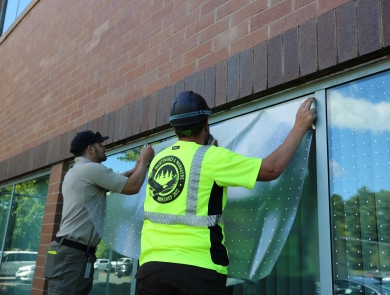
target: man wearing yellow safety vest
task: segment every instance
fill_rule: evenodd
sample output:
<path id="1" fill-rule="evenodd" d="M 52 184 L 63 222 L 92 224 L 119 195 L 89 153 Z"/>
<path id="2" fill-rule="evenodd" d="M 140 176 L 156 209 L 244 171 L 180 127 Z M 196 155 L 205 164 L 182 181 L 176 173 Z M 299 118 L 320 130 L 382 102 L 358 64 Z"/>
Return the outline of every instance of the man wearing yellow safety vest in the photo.
<path id="1" fill-rule="evenodd" d="M 270 181 L 279 177 L 293 157 L 305 134 L 312 125 L 316 115 L 315 110 L 310 108 L 314 98 L 307 99 L 297 111 L 295 124 L 283 144 L 267 157 L 263 159 L 245 157 L 224 148 L 208 144 L 210 137 L 208 116 L 212 113 L 203 97 L 191 91 L 180 93 L 171 104 L 170 121 L 179 139 L 176 143 L 156 155 L 150 165 L 144 210 L 144 222 L 141 239 L 140 267 L 136 275 L 137 281 L 137 295 L 169 295 L 173 294 L 216 295 L 225 294 L 228 263 L 228 252 L 224 244 L 225 239 L 222 215 L 227 199 L 227 186 L 239 186 L 252 189 L 257 181 Z"/>

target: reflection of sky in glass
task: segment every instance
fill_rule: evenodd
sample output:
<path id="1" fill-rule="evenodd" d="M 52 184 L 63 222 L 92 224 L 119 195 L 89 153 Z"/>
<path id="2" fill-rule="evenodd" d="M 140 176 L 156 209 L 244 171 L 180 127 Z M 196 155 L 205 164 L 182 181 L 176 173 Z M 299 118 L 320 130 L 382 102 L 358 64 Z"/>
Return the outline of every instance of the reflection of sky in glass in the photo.
<path id="1" fill-rule="evenodd" d="M 10 27 L 15 20 L 28 5 L 31 1 L 32 0 L 21 0 L 17 1 L 13 0 L 8 0 L 6 12 L 6 14 L 4 22 L 3 33 Z"/>
<path id="2" fill-rule="evenodd" d="M 389 140 L 390 110 L 390 72 L 386 72 L 340 86 L 329 90 L 327 94 L 328 102 L 328 127 L 330 170 L 331 183 L 330 191 L 331 195 L 338 194 L 347 199 L 357 194 L 357 190 L 365 186 L 371 191 L 390 190 L 390 155 L 389 150 L 390 144 Z"/>
<path id="3" fill-rule="evenodd" d="M 107 167 L 113 169 L 113 171 L 117 172 L 118 173 L 122 173 L 126 171 L 130 170 L 135 166 L 135 162 L 123 162 L 125 161 L 119 159 L 119 157 L 124 156 L 125 153 L 123 152 L 121 153 L 116 154 L 108 156 L 107 155 L 107 160 L 104 162 L 102 164 Z"/>

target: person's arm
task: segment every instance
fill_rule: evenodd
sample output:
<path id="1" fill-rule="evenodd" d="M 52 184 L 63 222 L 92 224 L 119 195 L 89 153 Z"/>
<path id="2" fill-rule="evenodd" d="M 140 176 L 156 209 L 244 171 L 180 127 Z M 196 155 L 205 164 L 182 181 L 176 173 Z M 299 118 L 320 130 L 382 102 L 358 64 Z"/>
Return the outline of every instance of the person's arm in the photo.
<path id="1" fill-rule="evenodd" d="M 268 181 L 273 180 L 279 177 L 285 169 L 294 155 L 302 140 L 305 134 L 311 127 L 316 117 L 315 109 L 310 109 L 311 105 L 314 100 L 312 97 L 302 103 L 297 112 L 294 126 L 283 143 L 272 153 L 267 157 L 262 160 L 262 163 L 258 174 L 257 181 Z"/>
<path id="2" fill-rule="evenodd" d="M 139 164 L 140 159 L 137 159 L 136 166 L 130 170 L 126 171 L 121 174 L 122 175 L 126 177 L 130 177 L 137 168 Z"/>
<path id="3" fill-rule="evenodd" d="M 147 170 L 150 163 L 154 156 L 154 149 L 149 145 L 145 148 L 141 148 L 140 156 L 137 161 L 137 164 L 134 170 L 131 174 L 126 183 L 121 193 L 126 195 L 137 194 L 141 188 L 145 179 Z"/>

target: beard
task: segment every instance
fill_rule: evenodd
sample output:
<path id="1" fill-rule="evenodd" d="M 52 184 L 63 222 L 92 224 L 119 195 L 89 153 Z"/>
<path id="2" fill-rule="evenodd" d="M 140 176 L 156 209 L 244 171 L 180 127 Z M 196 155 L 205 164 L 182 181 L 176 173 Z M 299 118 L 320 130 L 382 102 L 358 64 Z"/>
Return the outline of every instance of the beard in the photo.
<path id="1" fill-rule="evenodd" d="M 107 158 L 104 152 L 100 151 L 97 151 L 96 153 L 96 157 L 98 161 L 98 163 L 100 163 L 107 160 Z"/>

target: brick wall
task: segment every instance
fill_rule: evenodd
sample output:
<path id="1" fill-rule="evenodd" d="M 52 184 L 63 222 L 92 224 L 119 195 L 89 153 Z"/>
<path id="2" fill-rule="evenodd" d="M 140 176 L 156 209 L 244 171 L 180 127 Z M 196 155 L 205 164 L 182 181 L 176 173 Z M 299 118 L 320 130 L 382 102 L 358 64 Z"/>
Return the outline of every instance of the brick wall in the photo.
<path id="1" fill-rule="evenodd" d="M 47 291 L 47 282 L 44 278 L 44 265 L 49 244 L 53 241 L 58 230 L 61 219 L 62 205 L 61 185 L 68 167 L 63 163 L 59 164 L 53 165 L 51 169 L 49 183 L 48 192 L 42 225 L 40 240 L 36 265 L 31 295 L 37 294 L 47 294 L 43 290 Z"/>
<path id="2" fill-rule="evenodd" d="M 0 162 L 13 156 L 139 99 L 195 73 L 205 69 L 258 44 L 349 1 L 345 0 L 285 0 L 281 1 L 247 0 L 240 1 L 212 0 L 185 1 L 181 0 L 133 0 L 79 1 L 41 0 L 0 44 L 0 71 L 1 75 L 0 90 L 2 105 L 0 112 L 0 141 Z"/>
<path id="3" fill-rule="evenodd" d="M 241 0 L 200 0 L 196 1 L 172 0 L 135 0 L 75 1 L 40 0 L 8 36 L 0 37 L 0 98 L 3 106 L 0 110 L 0 140 L 0 182 L 70 158 L 69 142 L 78 130 L 89 128 L 110 135 L 109 146 L 121 143 L 167 128 L 169 104 L 174 95 L 185 89 L 202 92 L 215 111 L 293 86 L 387 54 L 390 41 L 389 18 L 390 8 L 387 0 L 318 0 L 314 1 L 306 0 Z"/>

